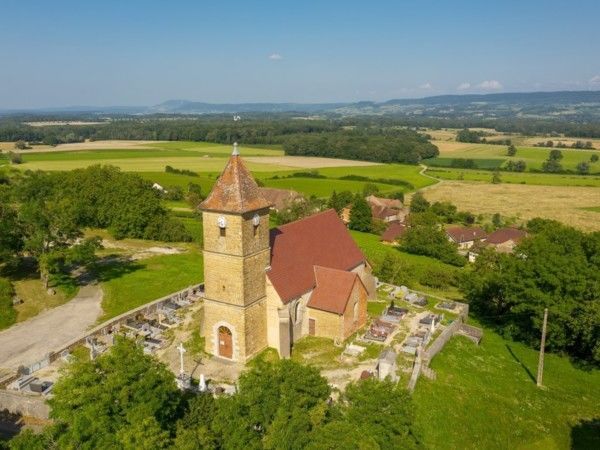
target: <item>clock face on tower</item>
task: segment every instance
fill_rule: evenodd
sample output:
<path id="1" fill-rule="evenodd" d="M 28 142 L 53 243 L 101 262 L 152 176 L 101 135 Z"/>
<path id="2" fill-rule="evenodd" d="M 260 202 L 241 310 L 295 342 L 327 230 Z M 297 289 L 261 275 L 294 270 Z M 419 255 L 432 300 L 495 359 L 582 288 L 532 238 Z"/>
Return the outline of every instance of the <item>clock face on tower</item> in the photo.
<path id="1" fill-rule="evenodd" d="M 227 221 L 225 217 L 223 216 L 219 216 L 217 220 L 217 225 L 218 223 L 219 228 L 224 229 L 225 229 L 227 225 Z"/>
<path id="2" fill-rule="evenodd" d="M 256 213 L 253 217 L 252 222 L 255 227 L 259 226 L 260 222 L 260 216 L 257 214 Z"/>

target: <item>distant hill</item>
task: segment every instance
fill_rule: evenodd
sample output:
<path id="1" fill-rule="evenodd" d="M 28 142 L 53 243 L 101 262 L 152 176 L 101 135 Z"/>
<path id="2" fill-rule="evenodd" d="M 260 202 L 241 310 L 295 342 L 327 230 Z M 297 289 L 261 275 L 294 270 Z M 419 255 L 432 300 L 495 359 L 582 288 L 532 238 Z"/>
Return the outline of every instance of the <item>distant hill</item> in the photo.
<path id="1" fill-rule="evenodd" d="M 496 118 L 511 116 L 537 118 L 562 118 L 577 120 L 600 120 L 600 91 L 560 91 L 554 92 L 508 93 L 453 95 L 443 95 L 412 99 L 394 99 L 383 102 L 362 101 L 358 102 L 318 103 L 212 103 L 183 100 L 169 100 L 154 106 L 113 106 L 105 107 L 81 106 L 46 108 L 23 110 L 0 110 L 0 114 L 6 115 L 13 114 L 113 114 L 136 115 L 167 114 L 231 114 L 254 113 L 287 113 L 335 115 L 349 116 L 356 115 L 414 115 L 436 117 L 467 117 Z"/>

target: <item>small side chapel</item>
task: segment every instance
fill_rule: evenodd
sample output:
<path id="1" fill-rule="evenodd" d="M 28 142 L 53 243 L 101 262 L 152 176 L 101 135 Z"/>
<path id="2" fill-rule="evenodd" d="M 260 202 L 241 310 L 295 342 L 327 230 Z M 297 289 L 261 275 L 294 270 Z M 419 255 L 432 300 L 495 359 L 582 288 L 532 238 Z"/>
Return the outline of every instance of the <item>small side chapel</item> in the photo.
<path id="1" fill-rule="evenodd" d="M 234 144 L 233 152 L 222 173 L 208 196 L 200 206 L 203 215 L 205 296 L 202 334 L 205 338 L 207 351 L 215 356 L 244 363 L 268 346 L 276 349 L 281 357 L 289 357 L 294 343 L 305 335 L 328 337 L 340 343 L 366 324 L 367 316 L 367 299 L 375 294 L 375 282 L 368 262 L 333 209 L 269 230 L 269 202 L 262 197 L 255 181 L 239 155 L 238 145 Z"/>

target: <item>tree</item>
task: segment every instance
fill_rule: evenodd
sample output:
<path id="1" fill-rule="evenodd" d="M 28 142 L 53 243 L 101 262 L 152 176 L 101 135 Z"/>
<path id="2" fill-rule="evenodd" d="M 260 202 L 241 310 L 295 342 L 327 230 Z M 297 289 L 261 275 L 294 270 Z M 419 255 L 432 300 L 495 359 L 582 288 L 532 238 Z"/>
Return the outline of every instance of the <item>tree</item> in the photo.
<path id="1" fill-rule="evenodd" d="M 374 183 L 365 183 L 365 184 L 363 188 L 363 197 L 366 197 L 379 193 L 379 189 L 377 185 Z"/>
<path id="2" fill-rule="evenodd" d="M 338 193 L 334 190 L 327 204 L 328 207 L 335 209 L 338 214 L 346 207 L 352 204 L 354 199 L 354 195 L 349 191 L 342 191 Z"/>
<path id="3" fill-rule="evenodd" d="M 554 149 L 550 151 L 549 155 L 548 160 L 559 161 L 563 158 L 563 155 L 561 151 L 556 149 Z"/>
<path id="4" fill-rule="evenodd" d="M 250 448 L 266 448 L 280 448 L 283 437 L 290 440 L 284 448 L 301 448 L 307 444 L 307 435 L 324 420 L 330 391 L 327 380 L 322 377 L 316 368 L 301 365 L 290 360 L 281 360 L 274 363 L 257 362 L 251 369 L 240 376 L 238 393 L 234 396 L 221 399 L 212 424 L 213 428 L 220 438 L 223 449 Z"/>
<path id="5" fill-rule="evenodd" d="M 544 161 L 542 165 L 542 169 L 544 172 L 553 173 L 559 173 L 563 171 L 562 165 L 560 164 L 559 159 L 561 158 L 557 159 L 549 158 L 548 160 Z"/>
<path id="6" fill-rule="evenodd" d="M 23 150 L 27 148 L 27 144 L 26 142 L 22 140 L 19 140 L 15 142 L 14 147 L 16 149 Z"/>
<path id="7" fill-rule="evenodd" d="M 496 228 L 497 229 L 501 227 L 502 225 L 502 217 L 500 213 L 494 213 L 492 217 L 492 223 L 495 229 Z"/>
<path id="8" fill-rule="evenodd" d="M 13 206 L 9 204 L 8 200 L 0 196 L 0 263 L 6 262 L 17 254 L 22 249 L 24 244 L 23 239 L 23 234 L 22 225 L 18 217 L 17 211 Z"/>
<path id="9" fill-rule="evenodd" d="M 474 311 L 496 325 L 504 335 L 524 341 L 537 348 L 539 343 L 544 307 L 549 309 L 551 319 L 548 324 L 547 347 L 550 351 L 565 351 L 574 356 L 600 365 L 600 333 L 598 309 L 600 302 L 600 291 L 596 288 L 600 282 L 600 233 L 585 233 L 548 219 L 534 219 L 528 223 L 528 231 L 534 234 L 522 241 L 513 254 L 502 254 L 491 251 L 483 251 L 477 259 L 470 274 L 461 281 L 461 289 Z"/>
<path id="10" fill-rule="evenodd" d="M 416 191 L 413 195 L 411 199 L 410 208 L 411 212 L 417 213 L 421 213 L 426 211 L 430 207 L 430 203 L 428 202 L 420 191 Z"/>
<path id="11" fill-rule="evenodd" d="M 77 360 L 69 366 L 66 372 L 57 382 L 53 390 L 54 396 L 48 402 L 51 407 L 51 418 L 64 427 L 57 439 L 59 448 L 88 448 L 149 448 L 160 443 L 173 426 L 181 401 L 181 395 L 176 386 L 174 376 L 166 366 L 153 357 L 144 354 L 142 348 L 132 341 L 118 337 L 110 351 L 91 361 Z"/>
<path id="12" fill-rule="evenodd" d="M 430 256 L 450 264 L 461 266 L 465 265 L 465 259 L 458 254 L 456 245 L 452 244 L 448 239 L 444 231 L 439 225 L 437 217 L 430 212 L 416 214 L 412 212 L 409 218 L 410 225 L 402 240 L 402 246 L 403 250 L 414 254 Z"/>
<path id="13" fill-rule="evenodd" d="M 491 179 L 492 184 L 500 184 L 502 181 L 501 176 L 499 170 L 495 169 L 497 170 L 494 170 L 492 176 L 492 181 Z"/>
<path id="14" fill-rule="evenodd" d="M 406 285 L 410 284 L 414 277 L 414 268 L 404 259 L 400 258 L 400 256 L 389 251 L 385 256 L 381 263 L 375 266 L 375 271 L 378 278 L 386 282 L 397 285 Z"/>
<path id="15" fill-rule="evenodd" d="M 517 148 L 512 144 L 508 146 L 507 152 L 507 156 L 508 156 L 512 157 L 516 155 L 517 151 Z"/>
<path id="16" fill-rule="evenodd" d="M 11 163 L 17 165 L 22 163 L 23 161 L 22 156 L 20 153 L 16 153 L 11 151 L 8 152 L 8 157 Z"/>
<path id="17" fill-rule="evenodd" d="M 590 166 L 588 162 L 582 161 L 584 162 L 579 162 L 576 167 L 577 172 L 582 175 L 589 174 L 590 170 Z"/>
<path id="18" fill-rule="evenodd" d="M 360 194 L 356 194 L 354 198 L 350 215 L 350 220 L 349 227 L 354 230 L 365 232 L 371 231 L 372 227 L 372 214 L 371 209 L 367 201 Z"/>
<path id="19" fill-rule="evenodd" d="M 420 447 L 418 441 L 413 433 L 412 429 L 414 418 L 414 410 L 409 393 L 393 381 L 381 381 L 371 378 L 349 384 L 343 396 L 344 401 L 347 402 L 347 409 L 341 413 L 351 423 L 375 440 L 381 449 L 412 449 Z"/>
<path id="20" fill-rule="evenodd" d="M 598 154 L 592 154 L 590 158 L 590 162 L 592 162 L 593 163 L 598 161 L 599 159 L 599 158 Z"/>

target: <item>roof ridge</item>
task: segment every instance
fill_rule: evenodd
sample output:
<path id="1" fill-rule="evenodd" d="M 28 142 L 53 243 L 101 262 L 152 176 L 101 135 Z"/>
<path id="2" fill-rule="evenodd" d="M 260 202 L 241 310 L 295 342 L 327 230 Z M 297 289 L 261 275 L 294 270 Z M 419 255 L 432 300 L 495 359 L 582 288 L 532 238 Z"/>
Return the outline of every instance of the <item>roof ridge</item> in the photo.
<path id="1" fill-rule="evenodd" d="M 334 208 L 328 208 L 328 209 L 321 211 L 315 213 L 305 217 L 296 220 L 276 227 L 277 229 L 281 229 L 300 222 L 315 218 L 316 217 L 324 215 L 325 213 L 329 213 L 330 211 L 334 211 L 337 217 L 337 210 L 336 212 Z"/>

